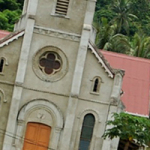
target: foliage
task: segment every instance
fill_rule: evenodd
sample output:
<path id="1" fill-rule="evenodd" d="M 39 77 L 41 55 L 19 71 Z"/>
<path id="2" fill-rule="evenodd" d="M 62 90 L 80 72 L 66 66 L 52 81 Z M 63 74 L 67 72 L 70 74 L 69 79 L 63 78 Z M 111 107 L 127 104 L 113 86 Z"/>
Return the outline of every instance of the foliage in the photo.
<path id="1" fill-rule="evenodd" d="M 138 18 L 139 19 L 134 22 L 137 24 L 137 28 L 141 29 L 143 30 L 145 34 L 149 36 L 150 34 L 149 27 L 150 27 L 149 25 L 150 19 L 149 15 L 150 17 L 150 1 L 148 0 L 132 0 L 130 5 L 130 9 L 131 13 L 136 14 L 136 15 Z"/>
<path id="2" fill-rule="evenodd" d="M 22 12 L 18 10 L 19 11 L 11 11 L 7 9 L 2 12 L 0 12 L 0 28 L 4 30 L 12 31 L 13 29 L 13 27 L 17 19 L 18 21 L 19 18 L 19 14 Z"/>
<path id="3" fill-rule="evenodd" d="M 150 140 L 150 120 L 147 118 L 135 116 L 134 116 L 123 112 L 119 114 L 115 113 L 113 115 L 114 120 L 111 120 L 107 122 L 107 125 L 111 126 L 111 128 L 107 129 L 104 134 L 103 137 L 105 138 L 107 137 L 111 139 L 116 138 L 114 137 L 119 137 L 124 140 L 128 140 L 129 143 L 134 139 L 139 145 L 148 144 Z"/>
<path id="4" fill-rule="evenodd" d="M 112 24 L 117 23 L 119 28 L 117 29 L 123 34 L 125 34 L 127 32 L 129 33 L 129 37 L 133 35 L 137 30 L 142 29 L 146 35 L 150 35 L 149 27 L 150 27 L 150 5 L 150 1 L 148 0 L 113 0 L 115 1 L 107 0 L 98 0 L 96 6 L 94 20 L 94 22 L 98 20 L 99 21 L 101 17 L 104 17 L 108 19 L 108 21 L 112 21 Z M 129 32 L 128 30 L 129 28 Z"/>
<path id="5" fill-rule="evenodd" d="M 117 27 L 116 33 L 128 34 L 129 32 L 129 21 L 130 23 L 133 19 L 137 19 L 136 15 L 130 13 L 130 2 L 127 0 L 115 0 L 113 5 L 112 8 L 113 12 L 115 12 L 115 16 L 112 21 L 114 23 L 116 23 Z"/>
<path id="6" fill-rule="evenodd" d="M 129 52 L 130 52 L 131 46 L 128 40 L 128 37 L 122 34 L 115 34 L 115 35 L 111 37 L 107 43 L 105 45 L 103 49 L 105 50 L 112 51 L 119 53 L 123 53 L 125 54 Z"/>
<path id="7" fill-rule="evenodd" d="M 111 25 L 109 24 L 107 19 L 105 18 L 101 18 L 101 24 L 96 24 L 95 22 L 94 27 L 96 28 L 97 32 L 96 41 L 95 41 L 97 46 L 101 49 L 108 50 L 108 51 L 112 51 L 120 53 L 125 53 L 130 52 L 131 46 L 129 42 L 128 37 L 122 34 L 117 34 L 115 33 L 117 26 L 115 25 Z"/>
<path id="8" fill-rule="evenodd" d="M 148 58 L 150 58 L 150 37 L 145 36 L 147 35 L 141 34 L 137 34 L 137 32 L 134 36 L 132 44 L 131 55 L 139 57 Z"/>
<path id="9" fill-rule="evenodd" d="M 107 50 L 116 52 L 129 54 L 134 56 L 146 58 L 150 58 L 149 46 L 150 46 L 149 38 L 150 34 L 150 1 L 148 0 L 113 0 L 115 1 L 107 0 L 98 0 L 97 3 L 95 11 L 94 21 L 94 25 L 97 31 L 96 41 L 96 45 L 101 49 L 105 49 Z M 139 32 L 143 33 L 143 36 L 141 33 L 138 37 Z M 107 20 L 104 24 L 104 18 Z"/>
<path id="10" fill-rule="evenodd" d="M 19 18 L 21 14 L 22 4 L 23 1 L 21 0 L 20 1 L 18 0 L 19 1 L 13 0 L 0 0 L 0 29 L 11 31 L 13 30 L 13 27 L 15 23 Z"/>
<path id="11" fill-rule="evenodd" d="M 19 9 L 19 4 L 15 1 L 17 0 L 0 0 L 0 10 L 1 12 L 5 10 L 6 9 L 12 10 L 16 10 Z"/>
<path id="12" fill-rule="evenodd" d="M 104 49 L 105 44 L 109 41 L 109 39 L 116 33 L 114 32 L 116 27 L 112 25 L 111 26 L 108 22 L 108 19 L 107 18 L 103 18 L 102 16 L 101 21 L 102 22 L 96 22 L 93 24 L 97 31 L 96 40 L 95 42 L 97 46 L 101 49 Z"/>

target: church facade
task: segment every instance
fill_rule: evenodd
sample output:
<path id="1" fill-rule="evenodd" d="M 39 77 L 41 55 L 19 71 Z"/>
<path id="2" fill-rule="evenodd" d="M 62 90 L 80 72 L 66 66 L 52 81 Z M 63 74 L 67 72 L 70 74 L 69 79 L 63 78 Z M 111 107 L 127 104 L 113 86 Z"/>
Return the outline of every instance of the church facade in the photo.
<path id="1" fill-rule="evenodd" d="M 0 128 L 1 132 L 0 137 L 0 149 L 5 150 L 117 150 L 118 139 L 110 140 L 108 139 L 104 140 L 102 136 L 106 128 L 106 121 L 111 118 L 112 112 L 119 112 L 123 109 L 123 105 L 120 99 L 121 88 L 124 71 L 111 68 L 101 53 L 95 47 L 93 43 L 92 30 L 92 23 L 96 0 L 25 0 L 22 16 L 15 26 L 14 32 L 9 35 L 0 41 Z"/>

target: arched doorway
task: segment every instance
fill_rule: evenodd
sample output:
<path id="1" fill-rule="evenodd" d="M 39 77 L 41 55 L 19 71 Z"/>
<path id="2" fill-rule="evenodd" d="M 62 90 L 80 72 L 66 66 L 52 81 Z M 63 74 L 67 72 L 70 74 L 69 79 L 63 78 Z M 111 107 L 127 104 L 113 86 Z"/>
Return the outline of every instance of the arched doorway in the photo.
<path id="1" fill-rule="evenodd" d="M 49 141 L 50 137 L 51 127 L 48 126 L 43 124 L 30 122 L 27 125 L 27 126 L 24 142 L 23 150 L 48 150 Z"/>

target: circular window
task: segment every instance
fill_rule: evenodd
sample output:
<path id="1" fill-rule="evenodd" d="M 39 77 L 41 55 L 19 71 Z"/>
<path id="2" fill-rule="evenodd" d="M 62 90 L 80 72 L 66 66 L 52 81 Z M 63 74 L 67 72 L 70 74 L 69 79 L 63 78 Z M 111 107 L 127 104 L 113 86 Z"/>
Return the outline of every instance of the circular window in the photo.
<path id="1" fill-rule="evenodd" d="M 66 56 L 65 55 L 59 48 L 51 46 L 47 47 L 46 47 L 38 51 L 34 57 L 33 62 L 33 69 L 36 75 L 41 79 L 45 81 L 56 81 L 63 77 L 66 73 L 68 69 L 68 65 Z"/>
<path id="2" fill-rule="evenodd" d="M 43 72 L 48 75 L 52 75 L 58 72 L 61 68 L 61 60 L 59 56 L 58 55 L 58 54 L 50 52 L 48 52 L 42 56 L 41 57 L 39 60 L 39 67 L 41 70 Z"/>

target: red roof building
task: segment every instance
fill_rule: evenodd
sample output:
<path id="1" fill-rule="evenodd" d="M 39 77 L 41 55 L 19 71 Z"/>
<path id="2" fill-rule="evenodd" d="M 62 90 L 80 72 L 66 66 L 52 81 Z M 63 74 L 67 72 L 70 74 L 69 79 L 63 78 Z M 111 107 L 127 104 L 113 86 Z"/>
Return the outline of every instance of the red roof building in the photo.
<path id="1" fill-rule="evenodd" d="M 124 93 L 122 97 L 121 98 L 126 108 L 125 109 L 126 112 L 137 115 L 144 116 L 149 116 L 149 103 L 150 75 L 150 60 L 141 58 L 128 56 L 123 54 L 114 53 L 114 52 L 105 51 L 101 51 L 105 58 L 110 63 L 111 67 L 120 69 L 125 70 L 125 75 L 123 79 L 123 82 L 122 89 Z"/>
<path id="2" fill-rule="evenodd" d="M 2 30 L 0 30 L 0 39 L 1 39 L 10 34 L 10 32 Z"/>

